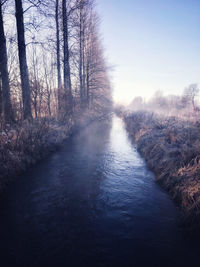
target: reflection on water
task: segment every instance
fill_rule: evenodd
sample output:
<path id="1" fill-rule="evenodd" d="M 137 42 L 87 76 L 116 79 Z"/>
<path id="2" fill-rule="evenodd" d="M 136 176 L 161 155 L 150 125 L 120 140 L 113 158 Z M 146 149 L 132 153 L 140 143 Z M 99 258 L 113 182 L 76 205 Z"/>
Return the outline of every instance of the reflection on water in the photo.
<path id="1" fill-rule="evenodd" d="M 62 149 L 30 170 L 6 191 L 0 200 L 0 236 L 1 266 L 110 266 L 185 266 L 194 265 L 198 255 L 198 246 L 187 237 L 179 226 L 178 210 L 167 195 L 155 184 L 153 174 L 147 169 L 143 160 L 129 140 L 122 121 L 114 116 L 111 122 L 93 124 L 76 136 L 64 144 Z"/>

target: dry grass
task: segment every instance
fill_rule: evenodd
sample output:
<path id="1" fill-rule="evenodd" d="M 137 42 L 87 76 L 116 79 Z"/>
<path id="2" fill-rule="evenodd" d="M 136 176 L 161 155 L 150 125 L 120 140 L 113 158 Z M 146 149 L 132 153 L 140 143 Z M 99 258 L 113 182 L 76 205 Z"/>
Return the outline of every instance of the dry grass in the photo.
<path id="1" fill-rule="evenodd" d="M 92 122 L 103 118 L 109 115 L 86 110 L 85 112 L 76 112 L 72 117 L 68 117 L 66 121 L 62 123 L 53 119 L 48 119 L 46 118 L 34 120 L 30 122 L 26 121 L 19 123 L 12 127 L 8 125 L 0 130 L 0 191 L 15 177 L 23 171 L 24 171 L 31 165 L 32 165 L 60 146 L 63 142 L 71 134 L 81 130 Z"/>
<path id="2" fill-rule="evenodd" d="M 152 113 L 144 112 L 136 112 L 131 114 L 125 114 L 124 117 L 128 131 L 133 138 L 137 145 L 138 149 L 146 160 L 149 167 L 153 170 L 156 175 L 156 179 L 163 187 L 167 189 L 175 200 L 178 201 L 184 212 L 185 223 L 200 225 L 200 126 L 199 122 L 183 121 L 177 118 L 173 117 L 164 118 Z"/>
<path id="3" fill-rule="evenodd" d="M 63 140 L 67 138 L 73 125 L 73 120 L 69 118 L 68 123 L 61 125 L 53 119 L 39 119 L 31 122 L 25 121 L 21 124 L 15 125 L 15 127 L 10 128 L 9 126 L 0 132 L 0 189 L 1 191 L 13 177 L 25 170 L 29 166 L 33 164 L 42 158 L 61 144 Z"/>

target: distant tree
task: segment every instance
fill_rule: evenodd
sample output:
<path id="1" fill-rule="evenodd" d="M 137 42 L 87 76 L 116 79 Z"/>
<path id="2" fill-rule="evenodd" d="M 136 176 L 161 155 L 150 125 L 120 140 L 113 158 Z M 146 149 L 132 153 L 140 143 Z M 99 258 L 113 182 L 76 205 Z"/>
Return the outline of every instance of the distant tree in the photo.
<path id="1" fill-rule="evenodd" d="M 168 105 L 166 97 L 165 98 L 163 91 L 161 90 L 157 90 L 159 91 L 156 91 L 152 100 L 153 100 L 153 108 L 156 107 L 154 108 L 159 108 L 161 110 L 167 109 L 168 107 Z"/>
<path id="2" fill-rule="evenodd" d="M 181 98 L 182 100 L 181 96 L 175 95 L 169 95 L 165 97 L 166 99 L 167 104 L 169 111 L 172 110 L 176 110 L 177 112 L 182 109 L 184 108 L 182 104 Z"/>
<path id="3" fill-rule="evenodd" d="M 129 106 L 130 109 L 137 110 L 142 109 L 144 102 L 143 98 L 141 96 L 137 96 L 139 97 L 136 97 L 132 100 L 130 105 Z"/>
<path id="4" fill-rule="evenodd" d="M 193 109 L 194 112 L 196 109 L 196 105 L 195 101 L 197 96 L 199 95 L 199 90 L 200 92 L 198 85 L 196 84 L 192 84 L 190 85 L 186 88 L 185 89 L 183 95 L 183 102 L 187 105 L 191 105 Z"/>

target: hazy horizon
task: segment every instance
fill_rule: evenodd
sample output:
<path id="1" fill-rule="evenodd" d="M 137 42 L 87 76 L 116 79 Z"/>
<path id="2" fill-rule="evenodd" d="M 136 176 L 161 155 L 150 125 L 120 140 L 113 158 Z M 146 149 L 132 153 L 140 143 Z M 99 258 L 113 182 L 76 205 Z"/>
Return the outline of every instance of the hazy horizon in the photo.
<path id="1" fill-rule="evenodd" d="M 195 0 L 190 1 L 182 0 L 178 0 L 174 1 L 170 0 L 165 1 L 157 0 L 108 0 L 97 0 L 98 9 L 101 16 L 101 31 L 106 52 L 109 64 L 114 65 L 115 69 L 112 74 L 113 79 L 114 96 L 114 101 L 128 103 L 136 96 L 140 95 L 144 97 L 148 97 L 158 90 L 162 90 L 166 94 L 181 94 L 185 87 L 192 83 L 200 83 L 200 69 L 199 65 L 200 59 L 200 33 L 199 29 L 200 21 L 199 11 L 200 7 L 200 2 Z"/>

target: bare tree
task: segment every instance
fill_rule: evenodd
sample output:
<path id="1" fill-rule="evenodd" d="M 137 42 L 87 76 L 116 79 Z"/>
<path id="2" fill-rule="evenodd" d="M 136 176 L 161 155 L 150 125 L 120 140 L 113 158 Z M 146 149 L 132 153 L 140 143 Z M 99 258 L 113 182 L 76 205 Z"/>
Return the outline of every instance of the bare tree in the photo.
<path id="1" fill-rule="evenodd" d="M 27 119 L 32 118 L 31 107 L 31 102 L 30 89 L 29 78 L 27 62 L 26 55 L 26 48 L 25 39 L 24 24 L 23 11 L 22 0 L 15 0 L 16 16 L 17 31 L 18 41 L 18 49 L 20 68 L 21 83 L 22 89 L 23 109 L 23 115 L 24 119 Z"/>
<path id="2" fill-rule="evenodd" d="M 190 85 L 186 88 L 185 88 L 183 96 L 183 101 L 187 104 L 192 105 L 193 111 L 197 110 L 196 109 L 196 105 L 195 102 L 196 98 L 198 95 L 200 90 L 199 89 L 198 85 L 196 84 L 192 84 Z"/>
<path id="3" fill-rule="evenodd" d="M 86 105 L 86 86 L 85 81 L 86 83 L 86 78 L 85 59 L 85 40 L 86 22 L 86 12 L 88 5 L 88 1 L 83 0 L 79 0 L 79 73 L 80 91 L 80 95 L 81 105 L 83 109 Z"/>
<path id="4" fill-rule="evenodd" d="M 62 87 L 61 86 L 61 74 L 60 53 L 60 34 L 59 17 L 59 0 L 56 0 L 55 10 L 55 14 L 56 30 L 56 46 L 57 54 L 56 53 L 57 60 L 57 78 L 58 88 Z"/>
<path id="5" fill-rule="evenodd" d="M 62 92 L 61 83 L 62 85 L 61 76 L 61 71 L 60 54 L 60 33 L 59 16 L 59 0 L 56 0 L 55 9 L 55 13 L 56 31 L 56 50 L 57 68 L 57 79 L 58 97 L 58 103 L 59 113 L 61 113 L 62 103 L 61 94 L 62 96 L 61 90 Z"/>
<path id="6" fill-rule="evenodd" d="M 2 105 L 3 115 L 5 122 L 12 122 L 14 119 L 13 109 L 12 108 L 10 96 L 10 88 L 8 70 L 7 55 L 6 40 L 4 32 L 3 17 L 2 10 L 3 2 L 4 1 L 0 0 L 0 52 L 0 67 L 2 86 L 1 90 L 2 92 Z"/>
<path id="7" fill-rule="evenodd" d="M 0 122 L 2 118 L 2 111 L 3 113 L 2 106 L 2 85 L 1 72 L 0 73 Z"/>
<path id="8" fill-rule="evenodd" d="M 45 94 L 47 101 L 47 106 L 48 114 L 51 118 L 52 113 L 51 108 L 51 104 L 52 90 L 50 82 L 49 76 L 51 73 L 51 68 L 49 67 L 48 66 L 46 59 L 44 55 L 44 52 L 43 54 L 43 58 L 44 74 L 44 78 L 45 90 Z"/>
<path id="9" fill-rule="evenodd" d="M 7 26 L 6 34 L 9 46 L 7 47 L 8 63 L 8 72 L 10 80 L 11 97 L 17 120 L 31 118 L 33 113 L 34 118 L 46 116 L 54 116 L 60 119 L 67 119 L 69 114 L 76 112 L 81 112 L 81 109 L 90 109 L 96 112 L 101 106 L 106 106 L 110 88 L 109 82 L 108 69 L 103 55 L 103 51 L 99 37 L 97 18 L 94 7 L 93 0 L 47 0 L 41 1 L 23 0 L 15 0 L 15 5 L 10 1 L 9 8 L 16 11 L 16 25 L 13 17 L 5 13 L 5 19 L 9 16 L 8 24 L 14 25 L 12 32 Z M 27 33 L 25 44 L 25 28 Z M 1 77 L 1 93 L 3 83 Z M 2 103 L 0 95 L 0 105 Z M 18 51 L 18 58 L 16 55 Z M 30 69 L 28 72 L 28 65 Z"/>
<path id="10" fill-rule="evenodd" d="M 63 52 L 64 56 L 63 61 L 63 66 L 64 82 L 64 86 L 66 101 L 68 112 L 71 112 L 72 104 L 72 90 L 71 79 L 70 62 L 69 43 L 69 37 L 68 18 L 69 14 L 67 14 L 66 0 L 62 0 L 62 5 L 63 31 Z"/>

